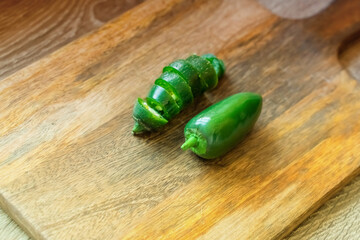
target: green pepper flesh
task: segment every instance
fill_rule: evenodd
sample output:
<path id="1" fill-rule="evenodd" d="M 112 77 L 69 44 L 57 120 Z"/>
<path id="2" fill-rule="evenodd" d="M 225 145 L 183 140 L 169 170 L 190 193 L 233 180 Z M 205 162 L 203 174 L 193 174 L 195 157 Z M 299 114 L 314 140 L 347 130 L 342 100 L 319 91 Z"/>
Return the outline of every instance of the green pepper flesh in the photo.
<path id="1" fill-rule="evenodd" d="M 164 113 L 164 117 L 168 120 L 169 120 L 174 116 L 179 113 L 180 109 L 175 100 L 175 97 L 171 95 L 171 92 L 163 87 L 155 84 L 151 89 L 148 94 L 148 98 L 151 98 L 159 103 L 163 106 Z"/>
<path id="2" fill-rule="evenodd" d="M 167 120 L 151 108 L 143 99 L 139 98 L 136 101 L 135 106 L 133 112 L 133 118 L 135 119 L 135 123 L 136 123 L 134 126 L 133 131 L 137 131 L 141 132 L 144 131 L 148 131 L 151 129 L 157 129 L 167 124 L 168 120 Z"/>
<path id="3" fill-rule="evenodd" d="M 201 56 L 201 57 L 209 61 L 213 66 L 218 77 L 219 78 L 221 78 L 225 72 L 225 66 L 223 62 L 224 61 L 219 60 L 215 55 L 211 54 L 205 54 Z"/>
<path id="4" fill-rule="evenodd" d="M 194 68 L 198 71 L 200 80 L 201 80 L 202 86 L 202 92 L 205 92 L 206 90 L 214 88 L 217 85 L 218 81 L 218 77 L 215 70 L 213 65 L 207 60 L 201 57 L 196 55 L 189 56 L 186 60 L 190 62 Z"/>
<path id="5" fill-rule="evenodd" d="M 182 59 L 179 59 L 170 64 L 163 69 L 163 72 L 173 72 L 178 74 L 184 78 L 192 89 L 193 96 L 195 97 L 201 94 L 202 87 L 200 79 L 199 79 L 197 70 L 187 61 Z"/>
<path id="6" fill-rule="evenodd" d="M 184 78 L 179 75 L 175 73 L 171 72 L 164 72 L 159 78 L 159 79 L 155 81 L 155 84 L 169 84 L 169 86 L 176 96 L 178 105 L 182 108 L 186 106 L 193 101 L 193 95 L 190 87 L 185 80 Z"/>

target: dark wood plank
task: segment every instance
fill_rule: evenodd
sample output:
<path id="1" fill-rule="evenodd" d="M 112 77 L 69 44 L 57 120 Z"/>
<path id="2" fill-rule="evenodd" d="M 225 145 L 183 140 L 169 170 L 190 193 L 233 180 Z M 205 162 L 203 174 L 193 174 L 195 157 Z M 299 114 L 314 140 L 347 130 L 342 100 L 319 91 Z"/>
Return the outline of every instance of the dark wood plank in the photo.
<path id="1" fill-rule="evenodd" d="M 101 26 L 108 21 L 130 9 L 144 1 L 142 0 L 80 0 L 76 1 L 68 0 L 54 0 L 50 1 L 46 0 L 31 1 L 23 0 L 5 0 L 0 2 L 0 80 L 29 64 L 52 52 L 79 37 Z"/>

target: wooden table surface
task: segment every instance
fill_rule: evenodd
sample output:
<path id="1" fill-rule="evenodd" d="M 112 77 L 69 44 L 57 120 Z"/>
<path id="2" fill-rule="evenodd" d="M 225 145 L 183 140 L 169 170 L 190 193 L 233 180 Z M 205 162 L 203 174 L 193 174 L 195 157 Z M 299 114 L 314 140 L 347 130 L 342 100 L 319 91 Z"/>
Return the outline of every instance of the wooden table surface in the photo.
<path id="1" fill-rule="evenodd" d="M 61 50 L 53 55 L 53 57 L 44 58 L 43 62 L 36 62 L 41 58 L 79 37 L 93 30 L 98 28 L 107 21 L 115 17 L 120 15 L 129 9 L 139 4 L 141 1 L 84 1 L 52 1 L 51 3 L 47 1 L 40 1 L 35 4 L 31 4 L 27 1 L 4 1 L 0 3 L 0 9 L 6 9 L 0 17 L 0 22 L 2 22 L 0 29 L 1 48 L 0 49 L 0 75 L 1 79 L 4 79 L 2 87 L 6 87 L 6 84 L 11 84 L 10 80 L 15 81 L 20 81 L 22 77 L 32 74 L 36 71 L 41 70 L 42 67 L 47 68 L 51 67 L 52 68 L 56 67 L 56 54 L 61 55 L 61 57 L 65 57 L 64 53 L 68 53 L 68 62 L 77 64 L 77 59 L 73 59 L 71 53 L 82 45 L 81 41 L 72 45 L 73 48 L 69 47 L 72 51 Z M 337 76 L 328 75 L 324 77 L 334 78 L 334 79 L 324 81 L 326 82 L 319 81 L 320 86 L 326 86 L 321 90 L 331 95 L 338 96 L 337 94 L 347 94 L 347 89 L 353 86 L 353 80 L 357 78 L 357 55 L 354 53 L 357 46 L 357 41 L 352 41 L 351 44 L 346 44 L 346 48 L 341 50 L 339 59 L 345 68 L 349 69 L 349 73 L 343 72 L 338 72 L 334 70 L 329 73 L 337 75 Z M 257 35 L 259 35 L 263 38 L 265 42 L 259 41 L 258 44 L 266 44 L 267 40 L 266 37 L 272 38 L 269 36 L 261 33 L 262 29 L 279 24 L 280 26 L 273 31 L 286 32 L 287 27 L 292 26 L 288 23 L 285 24 L 270 15 L 263 9 L 259 9 L 246 1 L 242 3 L 254 11 L 257 11 L 255 15 L 260 18 L 265 19 L 264 23 L 260 22 L 261 24 L 257 26 L 252 26 L 250 21 L 257 21 L 256 18 L 248 20 L 250 25 L 243 24 L 243 28 L 250 26 L 255 29 L 249 36 L 239 36 L 239 44 L 243 44 L 245 38 L 250 38 L 245 43 L 250 45 L 249 52 L 243 51 L 241 47 L 237 47 L 242 54 L 252 56 L 251 49 L 252 48 L 256 49 L 256 46 L 252 46 L 252 44 L 255 40 Z M 318 202 L 309 203 L 303 212 L 298 212 L 304 216 L 293 216 L 292 222 L 286 223 L 291 225 L 287 230 L 285 226 L 278 227 L 279 229 L 268 232 L 272 237 L 283 236 L 296 226 L 300 220 L 301 220 L 313 210 L 321 204 L 324 200 L 330 196 L 329 194 L 334 192 L 337 188 L 350 180 L 350 176 L 355 176 L 358 171 L 358 166 L 356 162 L 356 164 L 349 168 L 344 165 L 345 170 L 348 168 L 348 172 L 344 171 L 345 177 L 338 176 L 334 173 L 330 173 L 338 178 L 325 192 L 321 192 L 322 196 L 318 199 L 315 198 Z M 34 236 L 41 238 L 52 238 L 60 234 L 56 230 L 48 232 L 45 230 L 38 229 L 42 225 L 31 227 L 32 223 L 27 221 L 22 215 L 27 215 L 31 212 L 14 212 L 15 208 L 11 208 L 8 204 L 11 199 L 18 203 L 22 199 L 17 196 L 27 189 L 19 191 L 17 189 L 15 195 L 9 194 L 10 192 L 15 190 L 13 182 L 7 180 L 7 182 L 12 184 L 4 184 L 2 189 L 0 189 L 0 202 L 5 206 L 7 211 L 12 212 L 19 222 L 25 226 L 27 225 L 27 230 Z M 71 97 L 71 94 L 75 95 L 79 93 L 75 91 L 90 91 L 90 89 L 96 86 L 96 82 L 91 82 L 91 79 L 95 76 L 104 77 L 118 73 L 111 73 L 111 68 L 92 64 L 86 73 L 88 75 L 78 75 L 77 78 L 82 81 L 88 80 L 86 84 L 76 85 L 76 81 L 73 86 L 64 86 L 70 90 L 69 96 L 63 95 L 57 96 L 62 98 Z M 236 62 L 235 58 L 239 53 L 233 51 L 227 52 L 225 50 L 221 53 L 221 49 L 210 45 L 206 46 L 215 50 L 224 56 L 226 56 L 227 63 L 229 63 L 230 73 L 228 77 L 231 79 L 231 76 L 237 76 L 241 73 L 238 73 L 230 61 L 233 57 L 233 61 Z M 31 167 L 29 168 L 29 160 L 23 158 L 22 165 L 15 163 L 12 167 L 20 168 L 23 172 L 20 177 L 13 173 L 13 179 L 21 183 L 22 179 L 27 181 L 32 180 L 36 181 L 38 180 L 26 177 L 28 169 L 31 170 L 36 170 Z M 23 145 L 22 149 L 18 151 L 9 151 L 12 160 L 9 160 L 9 154 L 7 157 L 8 162 L 0 162 L 0 166 L 6 169 L 6 164 L 16 159 L 25 153 L 32 150 L 32 146 L 28 144 L 29 145 Z M 336 28 L 346 28 L 353 24 L 358 23 L 357 19 L 348 19 L 343 25 L 339 24 L 339 26 L 332 28 L 334 32 L 331 32 L 332 30 L 320 32 L 325 38 L 335 36 L 332 34 L 339 32 L 340 36 L 342 33 Z M 188 11 L 180 12 L 178 17 L 176 14 L 174 17 L 174 22 L 170 22 L 163 26 L 171 31 L 171 26 L 176 26 L 176 21 L 182 18 L 191 18 Z M 187 9 L 191 6 L 200 8 L 205 4 L 201 2 L 196 3 L 192 5 L 186 2 L 179 4 L 180 8 L 179 9 L 183 8 Z M 218 167 L 235 166 L 229 159 L 215 163 Z M 121 53 L 122 49 L 118 49 L 114 50 L 111 46 L 106 46 L 107 43 L 111 45 L 111 41 L 107 42 L 103 41 L 104 46 L 102 49 L 114 51 Z M 160 59 L 156 66 L 163 65 L 171 56 L 161 58 L 161 56 L 151 55 Z M 113 33 L 109 30 L 117 29 L 115 27 L 117 23 L 114 23 L 101 31 L 106 33 Z M 109 134 L 105 125 L 104 127 L 99 130 L 95 133 L 104 136 Z M 352 1 L 346 1 L 345 6 L 342 11 L 342 13 L 354 6 Z M 204 106 L 208 105 L 210 103 L 202 100 L 200 104 L 193 110 L 197 111 Z M 211 10 L 212 6 L 217 6 L 215 5 L 210 5 L 209 9 L 204 8 L 205 13 L 199 12 L 191 13 L 196 20 L 196 14 L 205 14 L 206 12 Z M 157 11 L 156 7 L 158 7 L 161 14 L 161 7 L 154 3 L 160 3 L 160 1 L 153 3 L 155 4 L 145 3 L 153 7 L 152 11 Z M 151 67 L 144 63 L 141 57 L 137 61 L 143 64 L 145 69 L 141 70 L 143 73 Z M 272 69 L 269 67 L 268 72 L 263 76 L 268 77 L 274 74 L 274 78 L 279 77 L 279 75 L 272 73 Z M 321 42 L 308 45 L 317 48 L 322 49 L 321 51 L 327 51 L 327 49 L 320 47 Z M 84 38 L 87 39 L 83 44 L 87 44 L 92 41 L 100 41 L 94 37 Z M 274 71 L 289 71 L 281 67 L 272 65 Z M 221 96 L 214 93 L 207 96 L 212 102 L 211 97 L 216 100 Z M 105 62 L 116 59 L 119 61 L 124 61 L 120 56 L 118 57 L 105 59 Z M 221 86 L 221 82 L 219 87 L 230 89 L 233 86 L 225 83 Z M 307 101 L 319 104 L 322 104 L 322 101 L 318 102 L 318 100 L 309 98 Z M 33 86 L 30 84 L 26 87 L 31 91 L 36 90 L 37 86 Z M 146 21 L 143 22 L 139 21 L 134 25 L 136 28 L 136 24 L 142 28 Z M 17 73 L 16 72 L 20 69 L 32 63 L 35 63 L 24 70 Z M 326 90 L 326 88 L 331 87 L 331 81 L 336 92 L 334 94 L 331 89 Z M 261 89 L 261 86 L 256 83 L 251 87 L 255 90 L 256 88 Z M 91 140 L 95 140 L 99 136 L 89 134 Z M 302 24 L 295 24 L 295 29 L 306 26 Z M 338 81 L 346 87 L 344 88 L 337 88 Z M 23 109 L 19 113 L 25 117 L 27 112 Z M 96 58 L 96 55 L 89 55 L 89 62 L 94 61 L 90 58 Z M 159 23 L 155 23 L 155 29 L 161 27 L 161 22 Z M 336 42 L 340 40 L 335 37 L 330 40 L 330 42 Z M 123 26 L 131 32 L 133 26 Z M 225 46 L 223 49 L 231 49 L 235 47 L 231 45 L 229 46 Z M 207 169 L 211 171 L 216 171 L 216 169 L 211 170 L 207 165 L 201 169 Z M 156 134 L 154 137 L 150 137 L 145 141 L 151 141 L 151 138 L 159 138 Z M 81 58 L 86 59 L 86 52 L 82 53 Z M 274 111 L 282 112 L 286 109 L 276 109 L 275 107 Z M 290 77 L 290 74 L 283 73 L 282 77 Z M 55 91 L 51 94 L 57 94 L 56 87 L 65 87 L 60 85 L 55 87 Z M 8 120 L 6 127 L 11 127 L 11 122 Z M 59 66 L 66 68 L 62 60 Z M 134 43 L 142 43 L 141 40 L 136 40 L 135 38 Z M 182 124 L 181 120 L 180 122 L 175 122 L 174 126 Z M 327 57 L 322 60 L 332 61 L 332 59 Z M 181 132 L 172 130 L 170 132 L 173 134 Z M 324 105 L 328 101 L 332 102 L 331 98 L 325 100 Z M 144 230 L 151 232 L 151 228 L 147 227 Z M 286 103 L 281 103 L 281 107 L 286 107 Z M 12 115 L 7 115 L 10 116 L 17 117 L 16 112 Z M 178 184 L 184 184 L 185 183 L 182 179 Z M 300 37 L 299 33 L 293 32 L 296 36 Z M 265 52 L 263 58 L 267 58 L 266 54 L 271 54 Z M 137 78 L 144 79 L 138 73 Z M 1 176 L 5 180 L 4 170 Z M 266 116 L 270 117 L 269 113 L 264 112 Z M 327 86 L 326 81 L 330 81 L 330 85 Z M 353 131 L 357 131 L 355 125 L 354 124 Z M 39 94 L 45 96 L 41 91 L 36 94 Z M 265 122 L 263 122 L 260 126 L 265 126 Z M 6 139 L 6 131 L 5 134 L 2 139 Z M 348 162 L 349 165 L 354 164 L 354 162 Z M 202 49 L 200 46 L 199 50 L 206 50 L 206 48 Z M 23 91 L 16 91 L 13 93 L 19 93 Z M 348 141 L 349 147 L 353 145 Z M 246 60 L 241 63 L 246 65 Z M 165 135 L 168 140 L 170 135 Z M 148 16 L 144 13 L 144 19 Z M 306 41 L 312 41 L 308 37 Z M 28 220 L 34 217 L 28 216 Z M 1 143 L 6 145 L 5 140 Z M 41 161 L 37 162 L 35 165 L 41 163 Z M 182 56 L 184 53 L 177 53 Z M 151 18 L 151 13 L 147 15 Z M 213 35 L 212 37 L 222 37 Z M 50 60 L 50 65 L 46 63 Z M 111 62 L 109 66 L 114 66 Z M 349 80 L 344 80 L 344 76 Z M 256 234 L 255 229 L 252 234 Z M 210 233 L 209 237 L 215 233 Z M 185 114 L 190 115 L 189 111 Z M 152 69 L 148 72 L 154 72 Z M 101 73 L 107 73 L 102 76 Z M 281 81 L 277 83 L 282 85 Z M 46 173 L 45 169 L 43 169 L 45 175 Z M 74 129 L 75 132 L 80 130 Z M 173 19 L 172 15 L 169 19 Z M 42 99 L 46 101 L 46 97 Z M 251 147 L 251 139 L 249 145 Z M 331 141 L 327 143 L 331 145 Z M 195 176 L 187 176 L 191 178 Z M 180 186 L 172 186 L 176 188 Z M 149 208 L 149 204 L 145 203 Z M 51 224 L 47 226 L 51 228 Z M 18 10 L 21 9 L 21 14 Z M 55 173 L 50 171 L 50 174 Z M 48 15 L 50 11 L 52 14 Z M 119 36 L 114 35 L 115 38 Z M 320 66 L 318 70 L 322 69 Z M 135 140 L 138 142 L 142 140 Z M 70 141 L 70 148 L 72 149 Z M 192 173 L 197 175 L 194 171 Z M 350 34 L 353 30 L 349 31 Z M 253 77 L 256 76 L 249 74 Z M 145 32 L 144 34 L 150 34 Z M 11 74 L 14 74 L 12 78 Z M 38 87 L 41 90 L 41 86 Z M 277 100 L 275 98 L 271 100 Z M 136 229 L 133 231 L 136 233 Z M 141 209 L 135 210 L 140 211 Z M 316 31 L 320 29 L 315 29 Z M 290 155 L 294 157 L 295 155 Z M 8 170 L 12 168 L 7 168 Z M 250 35 L 255 34 L 254 36 Z M 310 94 L 311 92 L 306 93 Z"/>

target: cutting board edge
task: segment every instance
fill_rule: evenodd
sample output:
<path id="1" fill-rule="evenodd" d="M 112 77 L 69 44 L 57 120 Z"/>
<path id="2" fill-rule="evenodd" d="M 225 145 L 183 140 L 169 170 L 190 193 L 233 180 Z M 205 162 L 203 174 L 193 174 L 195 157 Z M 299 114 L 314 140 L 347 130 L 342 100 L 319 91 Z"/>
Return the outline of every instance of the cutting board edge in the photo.
<path id="1" fill-rule="evenodd" d="M 46 239 L 41 233 L 41 231 L 38 231 L 34 225 L 29 221 L 21 213 L 11 202 L 7 200 L 3 193 L 0 192 L 0 208 L 18 225 L 19 225 L 22 230 L 33 239 L 45 240 Z"/>
<path id="2" fill-rule="evenodd" d="M 323 206 L 324 203 L 333 197 L 356 177 L 360 175 L 360 165 L 354 172 L 348 175 L 337 185 L 325 194 L 324 194 L 322 198 L 320 199 L 296 219 L 291 223 L 281 232 L 276 236 L 272 239 L 282 239 L 286 237 L 293 231 L 302 223 L 313 213 Z"/>

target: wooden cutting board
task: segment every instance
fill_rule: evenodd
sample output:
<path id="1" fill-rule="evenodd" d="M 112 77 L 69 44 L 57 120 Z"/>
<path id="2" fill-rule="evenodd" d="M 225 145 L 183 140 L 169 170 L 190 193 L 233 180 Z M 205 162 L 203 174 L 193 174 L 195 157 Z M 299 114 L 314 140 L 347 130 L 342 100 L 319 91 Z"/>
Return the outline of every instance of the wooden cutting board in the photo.
<path id="1" fill-rule="evenodd" d="M 283 237 L 319 206 L 332 194 L 360 171 L 360 114 L 359 83 L 344 70 L 338 60 L 338 54 L 360 28 L 360 2 L 348 0 L 338 1 L 321 13 L 305 20 L 288 20 L 278 17 L 254 1 L 246 0 L 219 1 L 154 0 L 145 2 L 91 34 L 80 39 L 6 78 L 0 82 L 0 205 L 35 239 L 238 239 L 270 239 Z M 136 97 L 144 97 L 164 65 L 176 59 L 185 57 L 194 52 L 201 54 L 211 52 L 224 59 L 228 71 L 217 87 L 198 99 L 195 104 L 184 111 L 162 131 L 141 137 L 132 136 L 132 108 Z M 214 161 L 204 161 L 189 152 L 183 152 L 180 148 L 183 141 L 183 127 L 190 118 L 211 104 L 240 91 L 255 91 L 264 96 L 263 112 L 253 132 L 241 145 L 222 158 Z"/>

